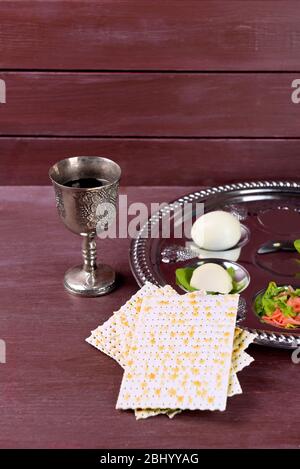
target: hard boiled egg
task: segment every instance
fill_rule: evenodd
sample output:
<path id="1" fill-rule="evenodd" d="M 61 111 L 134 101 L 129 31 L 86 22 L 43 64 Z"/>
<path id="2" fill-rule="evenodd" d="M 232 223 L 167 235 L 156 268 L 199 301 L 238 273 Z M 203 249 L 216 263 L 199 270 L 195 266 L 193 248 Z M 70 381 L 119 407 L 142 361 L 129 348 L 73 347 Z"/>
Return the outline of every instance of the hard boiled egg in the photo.
<path id="1" fill-rule="evenodd" d="M 221 211 L 214 211 L 205 214 L 198 218 L 193 225 L 191 231 L 191 236 L 193 240 L 198 246 L 207 250 L 225 250 L 229 249 L 237 244 L 241 237 L 241 226 L 239 220 L 229 212 Z"/>
<path id="2" fill-rule="evenodd" d="M 215 292 L 225 294 L 229 294 L 233 287 L 232 280 L 230 276 L 226 270 L 218 264 L 210 263 L 206 263 L 196 268 L 193 273 L 190 281 L 190 285 L 194 288 L 200 290 L 204 290 L 208 292 Z"/>

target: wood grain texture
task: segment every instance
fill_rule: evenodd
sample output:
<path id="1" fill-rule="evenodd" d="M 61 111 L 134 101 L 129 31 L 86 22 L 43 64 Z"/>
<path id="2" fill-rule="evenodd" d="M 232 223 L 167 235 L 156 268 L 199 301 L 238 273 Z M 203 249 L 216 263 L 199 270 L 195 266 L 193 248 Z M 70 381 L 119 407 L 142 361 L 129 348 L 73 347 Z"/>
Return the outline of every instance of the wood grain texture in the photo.
<path id="1" fill-rule="evenodd" d="M 44 69 L 143 70 L 299 70 L 300 24 L 300 9 L 298 0 L 228 0 L 224 1 L 206 0 L 115 0 L 87 1 L 16 1 L 1 1 L 0 22 L 0 42 L 1 46 L 0 67 L 14 69 Z"/>
<path id="2" fill-rule="evenodd" d="M 80 239 L 65 230 L 58 217 L 55 208 L 52 188 L 0 187 L 0 266 L 0 338 L 7 342 L 7 364 L 0 364 L 0 413 L 1 417 L 0 448 L 135 448 L 252 448 L 299 448 L 299 399 L 295 399 L 295 390 L 300 385 L 299 365 L 294 365 L 288 351 L 251 346 L 251 352 L 256 361 L 239 375 L 244 393 L 230 399 L 226 412 L 185 412 L 171 421 L 164 416 L 137 423 L 131 412 L 115 411 L 115 405 L 123 372 L 116 363 L 83 341 L 90 331 L 104 321 L 138 289 L 128 266 L 128 239 L 99 241 L 99 256 L 118 270 L 122 278 L 120 287 L 110 295 L 97 299 L 78 298 L 63 291 L 62 280 L 65 269 L 80 260 Z M 160 202 L 169 200 L 189 192 L 196 188 L 122 188 L 131 201 Z"/>
<path id="3" fill-rule="evenodd" d="M 0 106 L 0 135 L 36 135 L 127 136 L 236 137 L 295 137 L 299 136 L 300 120 L 300 106 L 291 102 L 291 83 L 298 75 L 290 73 L 275 74 L 235 73 L 218 74 L 126 73 L 1 73 L 1 78 L 5 79 L 7 88 L 7 103 Z"/>
<path id="4" fill-rule="evenodd" d="M 63 138 L 0 138 L 0 185 L 38 185 L 49 184 L 48 173 L 49 167 L 60 159 L 76 155 L 94 155 L 107 156 L 119 163 L 122 169 L 122 184 L 135 186 L 142 185 L 214 185 L 244 180 L 279 179 L 294 179 L 300 175 L 300 139 L 285 140 L 279 139 L 258 140 L 254 139 L 144 139 Z"/>

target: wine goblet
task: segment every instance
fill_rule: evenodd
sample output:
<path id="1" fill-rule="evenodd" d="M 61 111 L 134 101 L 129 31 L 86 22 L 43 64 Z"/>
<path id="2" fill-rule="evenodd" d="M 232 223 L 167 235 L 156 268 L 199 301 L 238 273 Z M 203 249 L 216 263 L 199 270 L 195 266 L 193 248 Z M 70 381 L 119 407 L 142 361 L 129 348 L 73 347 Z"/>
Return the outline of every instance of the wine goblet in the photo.
<path id="1" fill-rule="evenodd" d="M 83 263 L 67 270 L 64 277 L 64 286 L 68 291 L 78 295 L 94 297 L 105 294 L 111 291 L 115 285 L 115 273 L 111 267 L 101 263 L 97 263 L 96 234 L 108 228 L 115 215 L 119 183 L 121 172 L 119 165 L 106 157 L 76 156 L 59 161 L 50 168 L 49 176 L 54 186 L 57 210 L 62 221 L 71 232 L 81 235 L 83 239 L 82 249 Z"/>

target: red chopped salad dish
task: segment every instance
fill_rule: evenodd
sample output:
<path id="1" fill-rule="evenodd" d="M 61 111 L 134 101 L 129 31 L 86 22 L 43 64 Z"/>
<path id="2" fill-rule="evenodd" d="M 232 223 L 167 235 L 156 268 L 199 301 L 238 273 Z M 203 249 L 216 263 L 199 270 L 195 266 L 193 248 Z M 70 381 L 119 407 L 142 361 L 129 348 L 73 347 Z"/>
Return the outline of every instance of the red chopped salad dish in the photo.
<path id="1" fill-rule="evenodd" d="M 287 329 L 294 329 L 300 327 L 300 288 L 295 289 L 291 286 L 277 286 L 275 282 L 270 282 L 267 289 L 256 297 L 255 302 L 255 310 L 261 321 L 272 325 L 276 327 Z"/>

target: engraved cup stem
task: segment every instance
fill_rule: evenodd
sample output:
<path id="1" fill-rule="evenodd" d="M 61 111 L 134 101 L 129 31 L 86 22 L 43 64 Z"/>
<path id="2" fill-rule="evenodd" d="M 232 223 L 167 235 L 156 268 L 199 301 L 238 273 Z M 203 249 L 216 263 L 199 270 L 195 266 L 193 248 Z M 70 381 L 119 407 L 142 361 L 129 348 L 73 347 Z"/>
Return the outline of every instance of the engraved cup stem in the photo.
<path id="1" fill-rule="evenodd" d="M 86 235 L 88 236 L 84 236 L 82 247 L 82 253 L 84 261 L 83 268 L 86 272 L 91 273 L 92 273 L 96 270 L 97 266 L 96 262 L 97 258 L 96 242 L 94 238 L 94 235 Z"/>

